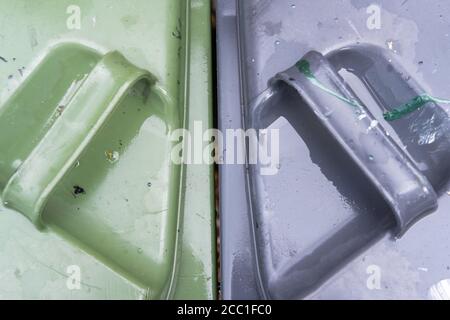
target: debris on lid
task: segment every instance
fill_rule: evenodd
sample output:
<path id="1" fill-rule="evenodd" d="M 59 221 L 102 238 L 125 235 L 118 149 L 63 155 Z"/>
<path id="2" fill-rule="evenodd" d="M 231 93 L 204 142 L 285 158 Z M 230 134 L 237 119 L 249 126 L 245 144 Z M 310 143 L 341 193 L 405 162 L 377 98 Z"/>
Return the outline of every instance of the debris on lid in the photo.
<path id="1" fill-rule="evenodd" d="M 107 150 L 106 152 L 105 150 L 105 154 L 107 158 L 107 159 L 110 163 L 114 163 L 118 161 L 120 156 L 119 152 L 111 150 Z"/>
<path id="2" fill-rule="evenodd" d="M 73 193 L 75 197 L 78 195 L 82 194 L 86 194 L 86 193 L 85 189 L 77 185 L 73 186 Z"/>

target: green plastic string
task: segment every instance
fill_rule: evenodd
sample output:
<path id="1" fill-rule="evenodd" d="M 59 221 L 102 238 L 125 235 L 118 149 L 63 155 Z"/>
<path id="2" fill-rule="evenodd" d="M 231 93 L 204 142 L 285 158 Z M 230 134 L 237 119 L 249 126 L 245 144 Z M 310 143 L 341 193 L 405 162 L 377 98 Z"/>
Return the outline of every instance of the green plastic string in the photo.
<path id="1" fill-rule="evenodd" d="M 450 104 L 450 100 L 433 97 L 427 94 L 422 94 L 415 97 L 409 101 L 395 108 L 390 111 L 383 114 L 385 121 L 394 121 L 400 119 L 409 114 L 420 109 L 430 102 L 446 104 Z M 310 68 L 310 64 L 307 60 L 303 59 L 296 63 L 297 68 L 304 76 L 310 80 L 312 84 L 324 91 L 340 100 L 345 102 L 354 107 L 363 108 L 357 101 L 349 99 L 337 93 L 323 85 L 314 75 Z"/>
<path id="2" fill-rule="evenodd" d="M 354 107 L 359 109 L 363 107 L 357 102 L 357 101 L 349 99 L 346 97 L 339 94 L 323 85 L 315 76 L 311 70 L 310 68 L 310 64 L 307 60 L 303 59 L 296 63 L 297 68 L 304 76 L 310 80 L 312 84 L 331 95 L 348 104 Z"/>
<path id="3" fill-rule="evenodd" d="M 422 94 L 415 97 L 409 101 L 390 111 L 383 114 L 385 120 L 392 121 L 400 119 L 408 114 L 420 109 L 430 102 L 448 104 L 450 104 L 450 100 L 447 100 L 433 97 L 427 94 Z"/>

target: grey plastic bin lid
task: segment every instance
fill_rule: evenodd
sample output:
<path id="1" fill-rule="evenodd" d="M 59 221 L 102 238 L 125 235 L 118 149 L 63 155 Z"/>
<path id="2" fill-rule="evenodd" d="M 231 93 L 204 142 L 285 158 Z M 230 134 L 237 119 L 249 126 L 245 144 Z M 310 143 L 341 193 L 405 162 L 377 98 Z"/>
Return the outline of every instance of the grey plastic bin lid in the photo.
<path id="1" fill-rule="evenodd" d="M 450 63 L 447 58 L 450 48 L 447 38 L 449 3 L 431 0 L 426 6 L 418 2 L 390 1 L 249 1 L 218 1 L 219 126 L 223 129 L 235 127 L 280 130 L 280 164 L 276 175 L 261 175 L 260 165 L 225 165 L 221 167 L 222 293 L 225 298 L 308 298 L 312 299 L 441 298 L 447 295 L 450 282 L 450 239 L 449 194 L 450 158 L 449 87 L 445 84 Z M 379 13 L 381 26 L 372 28 L 368 22 Z"/>

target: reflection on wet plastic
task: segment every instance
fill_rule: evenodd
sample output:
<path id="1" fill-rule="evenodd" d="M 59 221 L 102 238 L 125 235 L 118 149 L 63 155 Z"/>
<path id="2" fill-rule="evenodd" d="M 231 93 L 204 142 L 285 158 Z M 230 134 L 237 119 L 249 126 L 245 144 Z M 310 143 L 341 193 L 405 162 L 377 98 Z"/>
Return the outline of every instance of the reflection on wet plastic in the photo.
<path id="1" fill-rule="evenodd" d="M 261 276 L 261 293 L 267 298 L 298 298 L 308 296 L 356 255 L 392 229 L 402 235 L 412 224 L 437 207 L 437 196 L 449 179 L 449 158 L 450 146 L 449 117 L 444 108 L 438 105 L 443 99 L 426 98 L 419 86 L 414 80 L 404 81 L 405 71 L 382 50 L 376 47 L 359 45 L 338 50 L 314 62 L 315 56 L 308 54 L 294 67 L 279 75 L 261 95 L 255 99 L 246 115 L 247 126 L 262 129 L 273 127 L 281 128 L 281 171 L 277 177 L 263 177 L 258 174 L 257 166 L 249 166 L 249 179 L 255 252 Z M 378 106 L 366 107 L 337 74 L 342 68 L 355 74 L 368 89 Z M 372 117 L 373 108 L 380 108 L 385 117 L 380 119 Z M 285 192 L 295 193 L 295 197 L 286 198 L 279 202 Z M 390 137 L 389 130 L 394 130 L 399 140 Z M 324 64 L 321 59 L 328 59 L 332 65 Z M 291 186 L 293 190 L 286 190 L 283 186 Z"/>

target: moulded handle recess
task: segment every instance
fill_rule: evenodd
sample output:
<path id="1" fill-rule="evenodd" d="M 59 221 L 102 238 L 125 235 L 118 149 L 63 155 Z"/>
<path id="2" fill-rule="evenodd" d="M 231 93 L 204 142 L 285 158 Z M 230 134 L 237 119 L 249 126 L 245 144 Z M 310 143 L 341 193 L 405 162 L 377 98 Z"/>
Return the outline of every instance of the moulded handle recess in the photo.
<path id="1" fill-rule="evenodd" d="M 147 71 L 137 68 L 129 62 L 118 52 L 110 52 L 103 56 L 84 81 L 78 90 L 42 139 L 8 182 L 3 192 L 2 197 L 5 205 L 18 211 L 25 215 L 40 229 L 44 227 L 41 218 L 41 213 L 48 198 L 58 183 L 68 171 L 76 162 L 80 155 L 86 148 L 94 136 L 102 127 L 121 100 L 138 81 L 146 79 L 150 86 L 154 79 Z"/>
<path id="2" fill-rule="evenodd" d="M 397 224 L 396 232 L 398 236 L 402 235 L 413 223 L 426 214 L 436 209 L 437 205 L 437 196 L 431 184 L 409 157 L 384 130 L 381 124 L 362 103 L 337 72 L 333 65 L 321 54 L 313 51 L 308 53 L 293 67 L 277 75 L 272 81 L 283 81 L 295 88 L 326 128 L 349 155 L 357 166 L 361 169 L 380 192 L 393 211 Z"/>

